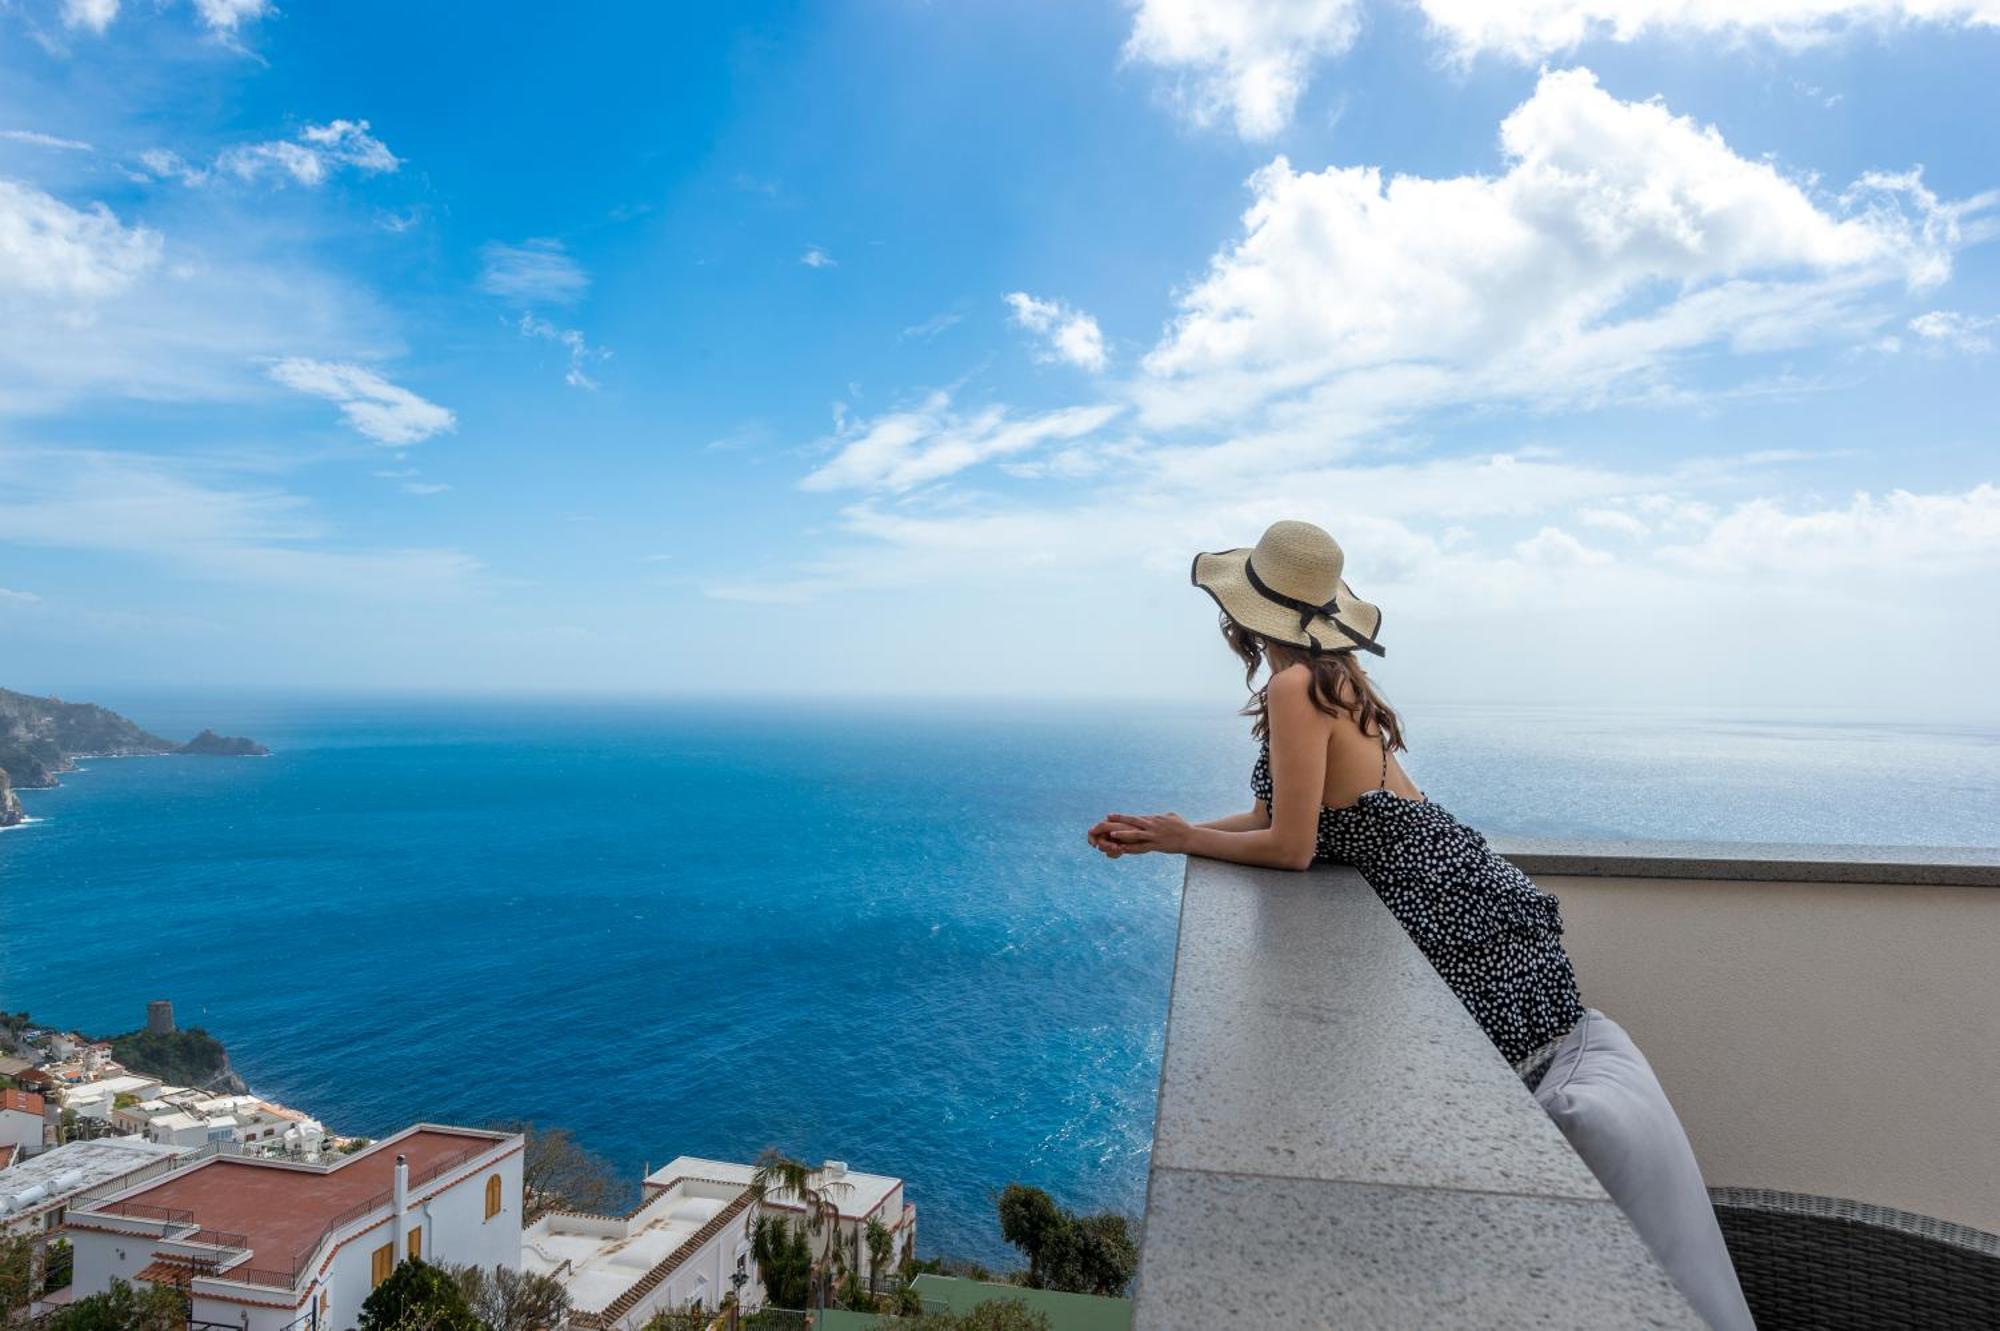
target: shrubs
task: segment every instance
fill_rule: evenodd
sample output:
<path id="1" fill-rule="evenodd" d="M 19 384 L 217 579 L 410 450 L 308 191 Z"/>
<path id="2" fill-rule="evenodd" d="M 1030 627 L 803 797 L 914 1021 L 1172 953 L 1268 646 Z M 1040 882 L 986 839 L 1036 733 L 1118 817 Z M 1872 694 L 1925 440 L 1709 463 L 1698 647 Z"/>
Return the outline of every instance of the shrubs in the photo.
<path id="1" fill-rule="evenodd" d="M 485 1324 L 474 1314 L 460 1285 L 445 1269 L 412 1257 L 402 1262 L 364 1301 L 357 1331 L 485 1331 Z"/>
<path id="2" fill-rule="evenodd" d="M 1121 1295 L 1137 1271 L 1138 1253 L 1124 1216 L 1109 1212 L 1081 1217 L 1060 1207 L 1043 1190 L 1012 1183 L 1002 1192 L 997 1206 L 1003 1237 L 1027 1256 L 1030 1266 L 1024 1283 L 1031 1287 L 1100 1295 Z"/>

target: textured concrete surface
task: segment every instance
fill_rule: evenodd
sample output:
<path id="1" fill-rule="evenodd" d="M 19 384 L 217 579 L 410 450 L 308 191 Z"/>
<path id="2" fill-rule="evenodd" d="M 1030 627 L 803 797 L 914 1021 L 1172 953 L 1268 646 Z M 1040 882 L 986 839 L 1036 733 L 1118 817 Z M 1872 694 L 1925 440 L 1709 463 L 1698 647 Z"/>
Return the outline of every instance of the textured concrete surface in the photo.
<path id="1" fill-rule="evenodd" d="M 1615 1207 L 1452 994 L 1356 873 L 1324 868 L 1298 874 L 1189 860 L 1134 1315 L 1134 1328 L 1548 1326 L 1552 1327 L 1701 1326 Z"/>
<path id="2" fill-rule="evenodd" d="M 1156 1169 L 1152 1178 L 1144 1266 L 1134 1326 L 1152 1331 L 1212 1331 L 1216 1328 L 1487 1328 L 1532 1326 L 1574 1328 L 1703 1327 L 1610 1203 Z"/>
<path id="3" fill-rule="evenodd" d="M 1543 875 L 1714 880 L 2000 887 L 2000 849 L 1971 847 L 1826 846 L 1767 843 L 1652 841 L 1637 842 L 1495 837 L 1492 846 L 1532 876 Z"/>
<path id="4" fill-rule="evenodd" d="M 1205 861 L 1191 867 L 1183 909 L 1153 1166 L 1599 1198 L 1603 1190 L 1359 875 L 1349 870 L 1278 873 Z"/>

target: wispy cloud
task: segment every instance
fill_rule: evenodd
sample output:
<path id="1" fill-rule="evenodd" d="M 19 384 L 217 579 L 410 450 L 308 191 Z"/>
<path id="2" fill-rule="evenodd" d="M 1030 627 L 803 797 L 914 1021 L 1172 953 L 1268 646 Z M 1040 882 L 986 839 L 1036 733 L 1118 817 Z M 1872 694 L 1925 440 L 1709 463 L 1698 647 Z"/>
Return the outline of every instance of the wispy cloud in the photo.
<path id="1" fill-rule="evenodd" d="M 1532 4 L 1499 0 L 1417 0 L 1431 27 L 1462 59 L 1489 52 L 1528 62 L 1575 49 L 1589 40 L 1627 42 L 1664 37 L 1741 40 L 1759 37 L 1791 48 L 1821 42 L 1858 30 L 1880 31 L 1916 24 L 1958 27 L 2000 26 L 2000 7 L 1987 0 L 1732 0 L 1727 4 L 1690 4 L 1683 0 L 1533 0 Z"/>
<path id="2" fill-rule="evenodd" d="M 86 449 L 0 446 L 0 469 L 10 480 L 0 491 L 0 542 L 64 549 L 104 551 L 166 565 L 179 574 L 210 580 L 280 587 L 374 600 L 430 597 L 460 591 L 481 569 L 477 559 L 451 549 L 356 547 L 340 544 L 304 498 L 280 490 L 226 485 L 198 477 L 186 464 L 157 456 Z"/>
<path id="3" fill-rule="evenodd" d="M 950 391 L 938 390 L 915 405 L 866 420 L 841 420 L 834 436 L 822 445 L 834 449 L 834 456 L 804 479 L 803 488 L 818 490 L 871 489 L 902 491 L 948 477 L 984 461 L 1020 455 L 1051 441 L 1075 440 L 1097 431 L 1125 409 L 1119 404 L 1095 404 L 1018 417 L 998 406 L 967 412 L 955 410 Z"/>
<path id="4" fill-rule="evenodd" d="M 10 291 L 87 301 L 101 299 L 124 290 L 159 262 L 163 242 L 158 233 L 144 227 L 126 226 L 101 202 L 78 209 L 32 186 L 0 178 L 0 299 Z"/>
<path id="5" fill-rule="evenodd" d="M 566 349 L 568 357 L 565 381 L 569 386 L 593 391 L 599 386 L 584 369 L 591 362 L 609 359 L 611 354 L 607 349 L 589 346 L 581 330 L 560 328 L 545 319 L 529 314 L 523 314 L 516 327 L 523 336 L 555 343 Z"/>
<path id="6" fill-rule="evenodd" d="M 92 145 L 83 141 L 60 137 L 37 131 L 12 128 L 0 130 L 0 140 L 15 142 L 62 151 L 92 151 Z"/>
<path id="7" fill-rule="evenodd" d="M 955 312 L 942 312 L 918 323 L 907 326 L 901 331 L 901 337 L 908 339 L 929 340 L 957 325 L 963 321 L 963 315 Z"/>
<path id="8" fill-rule="evenodd" d="M 1916 316 L 1909 321 L 1908 328 L 1921 344 L 1935 349 L 1974 353 L 1988 352 L 1994 350 L 1994 341 L 1988 330 L 2000 324 L 2000 316 L 1976 316 L 1954 311 L 1934 310 Z"/>
<path id="9" fill-rule="evenodd" d="M 202 186 L 219 179 L 252 182 L 271 179 L 317 189 L 344 168 L 368 175 L 394 173 L 402 163 L 372 132 L 368 121 L 339 119 L 320 125 L 307 124 L 293 138 L 268 140 L 225 148 L 206 165 L 194 164 L 172 150 L 155 148 L 140 152 L 138 160 L 145 173 L 159 179 L 176 180 L 188 186 Z"/>
<path id="10" fill-rule="evenodd" d="M 119 0 L 61 0 L 61 15 L 66 27 L 102 34 L 117 17 L 120 7 Z"/>
<path id="11" fill-rule="evenodd" d="M 538 237 L 517 245 L 498 242 L 487 243 L 482 252 L 483 264 L 478 286 L 486 292 L 532 305 L 571 305 L 583 297 L 589 286 L 589 276 L 558 240 Z"/>
<path id="12" fill-rule="evenodd" d="M 837 266 L 837 261 L 827 251 L 816 245 L 811 245 L 799 257 L 799 264 L 817 269 Z"/>
<path id="13" fill-rule="evenodd" d="M 276 9 L 270 0 L 193 0 L 192 8 L 201 23 L 212 33 L 226 40 L 235 38 L 246 24 L 270 15 Z M 61 15 L 66 26 L 102 35 L 118 17 L 121 10 L 120 0 L 61 0 Z"/>
<path id="14" fill-rule="evenodd" d="M 1044 342 L 1039 359 L 1068 363 L 1094 373 L 1102 372 L 1109 362 L 1101 332 L 1095 318 L 1060 301 L 1039 299 L 1024 292 L 1017 291 L 1004 296 L 1015 325 L 1041 336 Z"/>
<path id="15" fill-rule="evenodd" d="M 269 367 L 271 378 L 295 390 L 336 403 L 352 428 L 378 443 L 393 446 L 411 445 L 456 428 L 454 413 L 384 379 L 373 371 L 358 365 L 289 357 Z"/>

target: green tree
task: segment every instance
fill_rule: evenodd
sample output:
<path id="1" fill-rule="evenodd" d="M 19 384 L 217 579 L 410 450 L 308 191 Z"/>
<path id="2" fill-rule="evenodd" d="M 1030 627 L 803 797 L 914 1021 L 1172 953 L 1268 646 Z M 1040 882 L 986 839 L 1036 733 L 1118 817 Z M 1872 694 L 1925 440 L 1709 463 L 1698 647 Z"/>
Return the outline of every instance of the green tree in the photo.
<path id="1" fill-rule="evenodd" d="M 804 1232 L 781 1216 L 763 1216 L 756 1219 L 752 1234 L 752 1254 L 758 1266 L 768 1301 L 779 1308 L 802 1309 L 813 1299 L 813 1258 L 809 1241 Z"/>
<path id="2" fill-rule="evenodd" d="M 1080 1217 L 1059 1206 L 1042 1190 L 1011 1183 L 999 1197 L 998 1207 L 1002 1236 L 1026 1255 L 1030 1263 L 1025 1283 L 1032 1287 L 1102 1295 L 1121 1295 L 1137 1272 L 1138 1254 L 1125 1217 L 1112 1212 Z"/>
<path id="3" fill-rule="evenodd" d="M 870 1289 L 879 1292 L 881 1287 L 881 1278 L 893 1252 L 895 1236 L 879 1219 L 871 1216 L 866 1222 L 864 1237 L 866 1248 L 869 1255 Z"/>
<path id="4" fill-rule="evenodd" d="M 845 1255 L 839 1243 L 839 1195 L 851 1190 L 850 1183 L 825 1177 L 823 1172 L 768 1148 L 758 1159 L 748 1190 L 752 1203 L 746 1214 L 746 1224 L 753 1229 L 772 1206 L 772 1197 L 787 1195 L 805 1211 L 804 1232 L 822 1240 L 812 1258 L 810 1292 L 821 1299 L 830 1299 L 836 1279 L 845 1270 Z"/>
<path id="5" fill-rule="evenodd" d="M 998 1216 L 1002 1235 L 1006 1242 L 1023 1252 L 1029 1263 L 1027 1285 L 1040 1288 L 1044 1282 L 1044 1269 L 1055 1246 L 1061 1242 L 1072 1219 L 1044 1190 L 1010 1182 L 1001 1193 L 997 1203 Z"/>
<path id="6" fill-rule="evenodd" d="M 479 1319 L 474 1315 L 459 1284 L 442 1268 L 412 1257 L 401 1262 L 388 1277 L 369 1294 L 362 1307 L 357 1331 L 485 1331 Z"/>
<path id="7" fill-rule="evenodd" d="M 185 1331 L 188 1320 L 188 1303 L 185 1294 L 169 1286 L 147 1286 L 137 1289 L 123 1281 L 114 1280 L 107 1291 L 74 1302 L 49 1320 L 48 1331 Z"/>
<path id="8" fill-rule="evenodd" d="M 707 1331 L 718 1315 L 713 1311 L 697 1309 L 691 1306 L 683 1309 L 658 1311 L 643 1326 L 641 1331 Z"/>
<path id="9" fill-rule="evenodd" d="M 571 1298 L 561 1283 L 543 1274 L 500 1267 L 488 1268 L 471 1265 L 445 1267 L 462 1292 L 473 1315 L 491 1331 L 548 1331 L 565 1321 Z"/>
<path id="10" fill-rule="evenodd" d="M 25 1312 L 40 1289 L 40 1257 L 35 1240 L 30 1236 L 0 1235 L 0 1323 L 10 1320 L 14 1315 Z"/>

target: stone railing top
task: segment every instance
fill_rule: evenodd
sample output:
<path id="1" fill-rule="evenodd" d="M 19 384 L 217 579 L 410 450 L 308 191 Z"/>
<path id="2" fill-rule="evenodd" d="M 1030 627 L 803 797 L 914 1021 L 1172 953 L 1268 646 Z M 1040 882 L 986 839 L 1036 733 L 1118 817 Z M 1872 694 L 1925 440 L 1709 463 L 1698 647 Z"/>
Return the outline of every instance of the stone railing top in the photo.
<path id="1" fill-rule="evenodd" d="M 1588 840 L 1495 836 L 1492 846 L 1531 875 L 1703 879 L 1754 881 L 1973 886 L 2000 886 L 2000 848 L 1962 847 L 1814 845 L 1783 843 Z"/>
<path id="2" fill-rule="evenodd" d="M 1359 876 L 1348 870 L 1270 871 L 1189 859 L 1133 1322 L 1137 1331 L 1227 1327 L 1702 1326 L 1613 1204 L 1463 1008 Z"/>

